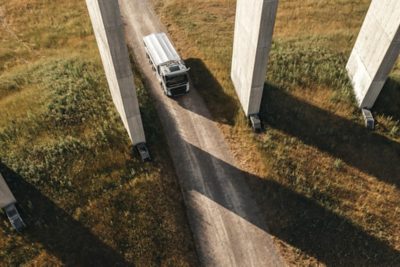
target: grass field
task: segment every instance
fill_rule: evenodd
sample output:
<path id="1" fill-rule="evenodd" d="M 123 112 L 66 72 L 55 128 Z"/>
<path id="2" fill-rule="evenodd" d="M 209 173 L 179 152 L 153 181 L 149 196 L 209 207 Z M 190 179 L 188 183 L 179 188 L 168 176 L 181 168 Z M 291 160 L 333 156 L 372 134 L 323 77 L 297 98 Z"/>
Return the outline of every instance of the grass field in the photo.
<path id="1" fill-rule="evenodd" d="M 267 131 L 258 135 L 251 134 L 229 78 L 231 57 L 235 4 L 235 0 L 163 0 L 154 0 L 157 11 L 166 25 L 179 51 L 192 69 L 191 76 L 196 88 L 203 96 L 216 121 L 218 121 L 242 169 L 248 173 L 249 180 L 270 230 L 289 265 L 313 266 L 317 265 L 340 266 L 400 266 L 400 189 L 400 65 L 398 61 L 373 110 L 377 123 L 376 132 L 369 132 L 364 128 L 360 112 L 356 106 L 349 81 L 344 68 L 371 0 L 346 1 L 342 0 L 280 0 L 273 44 L 268 68 L 261 114 Z"/>
<path id="2" fill-rule="evenodd" d="M 139 78 L 136 82 L 148 140 L 155 162 L 143 164 L 136 157 L 131 157 L 131 149 L 127 134 L 113 106 L 103 72 L 84 1 L 16 0 L 0 0 L 0 170 L 9 182 L 19 202 L 19 208 L 28 227 L 22 234 L 15 234 L 4 214 L 0 218 L 0 266 L 50 266 L 57 265 L 80 266 L 115 266 L 124 265 L 147 266 L 196 266 L 196 257 L 184 210 L 183 203 L 168 151 L 163 149 L 166 145 L 155 110 Z"/>

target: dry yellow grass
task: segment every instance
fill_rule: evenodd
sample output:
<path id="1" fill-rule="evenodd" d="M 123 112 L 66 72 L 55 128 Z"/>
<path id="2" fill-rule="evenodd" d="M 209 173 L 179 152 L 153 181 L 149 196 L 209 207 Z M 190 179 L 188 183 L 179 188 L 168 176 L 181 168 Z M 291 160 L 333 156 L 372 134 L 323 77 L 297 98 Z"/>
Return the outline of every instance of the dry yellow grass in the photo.
<path id="1" fill-rule="evenodd" d="M 375 133 L 366 131 L 354 101 L 344 67 L 368 7 L 370 0 L 348 1 L 280 0 L 275 32 L 262 108 L 262 115 L 267 128 L 266 132 L 259 135 L 252 134 L 242 113 L 229 76 L 235 6 L 235 1 L 218 0 L 200 1 L 167 0 L 163 1 L 153 0 L 158 12 L 167 26 L 178 49 L 192 69 L 192 79 L 224 132 L 242 168 L 249 173 L 249 180 L 271 230 L 288 262 L 292 265 L 304 265 L 361 266 L 365 265 L 392 266 L 400 264 L 400 222 L 400 157 L 399 62 L 395 68 L 373 111 L 378 123 Z"/>
<path id="2" fill-rule="evenodd" d="M 140 79 L 136 80 L 146 131 L 150 133 L 148 140 L 155 162 L 150 164 L 142 164 L 137 157 L 132 157 L 130 142 L 110 98 L 84 1 L 79 0 L 63 1 L 41 0 L 0 0 L 0 170 L 9 180 L 28 228 L 20 236 L 13 231 L 5 216 L 0 217 L 0 266 L 27 266 L 117 266 L 121 265 L 150 266 L 191 266 L 196 264 L 196 258 L 178 185 L 167 151 L 163 150 L 165 144 L 156 113 Z"/>

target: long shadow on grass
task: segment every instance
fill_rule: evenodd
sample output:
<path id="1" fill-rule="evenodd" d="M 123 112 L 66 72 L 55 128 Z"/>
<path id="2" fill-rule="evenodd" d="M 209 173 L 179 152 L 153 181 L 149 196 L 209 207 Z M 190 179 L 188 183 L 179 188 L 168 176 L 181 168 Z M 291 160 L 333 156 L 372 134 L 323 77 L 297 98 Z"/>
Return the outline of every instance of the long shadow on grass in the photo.
<path id="1" fill-rule="evenodd" d="M 0 171 L 8 182 L 19 204 L 21 210 L 22 216 L 28 227 L 22 234 L 25 237 L 32 242 L 39 242 L 49 251 L 61 260 L 66 266 L 125 266 L 129 265 L 120 254 L 105 244 L 90 232 L 90 230 L 83 226 L 44 195 L 37 189 L 18 174 L 0 162 Z"/>
<path id="2" fill-rule="evenodd" d="M 396 79 L 389 77 L 373 108 L 373 111 L 389 116 L 393 117 L 395 120 L 400 121 L 400 81 Z"/>
<path id="3" fill-rule="evenodd" d="M 195 88 L 202 96 L 208 107 L 213 115 L 213 118 L 208 114 L 198 114 L 207 118 L 211 120 L 215 120 L 218 122 L 226 124 L 233 125 L 235 116 L 239 110 L 235 100 L 230 96 L 225 93 L 222 87 L 201 59 L 194 58 L 190 58 L 185 61 L 186 65 L 191 69 L 190 73 L 191 81 Z"/>
<path id="4" fill-rule="evenodd" d="M 291 135 L 299 138 L 305 143 L 311 145 L 336 157 L 364 172 L 374 176 L 383 181 L 400 187 L 400 144 L 373 132 L 368 131 L 362 126 L 295 98 L 283 90 L 271 85 L 266 85 L 264 92 L 261 114 L 267 124 L 274 128 L 279 129 Z"/>
<path id="5" fill-rule="evenodd" d="M 202 227 L 208 227 L 208 221 L 203 221 L 201 214 L 196 214 L 197 207 L 213 202 L 212 209 L 222 208 L 231 212 L 235 216 L 239 216 L 260 229 L 273 235 L 330 266 L 392 266 L 400 264 L 400 253 L 384 242 L 368 234 L 348 220 L 326 209 L 317 203 L 276 182 L 247 173 L 174 135 L 171 135 L 169 140 L 174 149 L 170 149 L 185 197 L 185 201 L 188 208 L 191 225 L 195 233 L 201 233 L 195 236 L 201 238 Z M 171 123 L 167 123 L 167 132 L 173 132 L 177 127 L 168 116 L 162 116 L 167 113 L 163 106 L 159 112 L 162 118 Z M 209 75 L 209 71 L 199 59 L 189 64 L 193 69 L 193 64 L 201 65 L 192 73 L 192 77 L 202 71 Z M 206 197 L 209 202 L 200 202 L 201 197 L 191 200 L 189 196 L 197 195 L 196 193 Z M 228 195 L 226 188 L 232 188 L 235 193 L 234 199 L 239 201 L 232 204 L 232 196 Z M 286 107 L 283 102 L 277 106 L 291 110 L 291 106 Z M 210 84 L 209 90 L 213 90 L 215 85 Z M 221 101 L 219 105 L 223 106 L 225 103 Z M 281 99 L 273 99 L 270 101 L 278 101 Z M 273 111 L 281 111 L 274 107 Z M 194 172 L 194 166 L 199 170 Z M 257 205 L 252 199 L 257 199 Z M 200 77 L 198 83 L 203 82 Z M 362 133 L 367 132 L 362 128 Z M 285 104 L 297 104 L 289 102 Z M 352 126 L 352 122 L 346 124 Z M 230 235 L 236 235 L 228 231 Z"/>
<path id="6" fill-rule="evenodd" d="M 245 172 L 190 144 L 186 143 L 194 153 L 197 159 L 201 159 L 200 166 L 208 181 L 206 187 L 201 183 L 195 183 L 183 180 L 183 191 L 200 193 L 215 204 L 215 208 L 222 207 L 236 214 L 250 223 L 299 249 L 329 266 L 394 266 L 400 264 L 400 252 L 395 250 L 385 243 L 371 236 L 350 221 L 326 209 L 315 202 L 270 179 L 265 179 Z M 235 203 L 236 206 L 241 206 L 240 210 L 235 210 L 229 198 L 224 193 L 223 187 L 230 183 L 235 190 L 240 203 Z M 216 176 L 218 172 L 211 174 L 202 168 L 202 164 L 207 165 L 206 161 L 211 161 L 216 168 L 226 174 L 230 182 L 223 180 L 227 178 Z M 257 199 L 257 206 L 252 202 L 252 198 Z M 196 223 L 202 223 L 196 217 Z M 212 187 L 212 191 L 206 188 Z"/>

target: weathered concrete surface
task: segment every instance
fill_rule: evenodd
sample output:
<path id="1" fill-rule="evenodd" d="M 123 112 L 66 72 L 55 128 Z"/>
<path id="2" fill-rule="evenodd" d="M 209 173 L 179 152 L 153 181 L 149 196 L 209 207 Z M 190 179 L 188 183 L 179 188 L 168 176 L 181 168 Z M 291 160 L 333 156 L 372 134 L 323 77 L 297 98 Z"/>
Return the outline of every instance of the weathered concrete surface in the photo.
<path id="1" fill-rule="evenodd" d="M 352 81 L 357 101 L 361 108 L 372 108 L 383 87 L 386 80 L 400 52 L 400 0 L 373 0 L 369 9 L 355 45 L 348 62 L 346 68 Z"/>
<path id="2" fill-rule="evenodd" d="M 10 190 L 1 173 L 0 174 L 0 208 L 4 208 L 9 205 L 12 204 L 16 203 L 16 200 L 14 196 Z"/>
<path id="3" fill-rule="evenodd" d="M 134 83 L 134 79 L 129 60 L 129 56 L 124 36 L 123 27 L 118 1 L 110 0 L 86 0 L 86 1 L 100 53 L 113 101 L 118 111 L 131 140 L 134 145 L 145 142 L 145 137 Z"/>
<path id="4" fill-rule="evenodd" d="M 214 122 L 204 102 L 194 87 L 189 94 L 176 99 L 172 99 L 165 96 L 149 64 L 139 64 L 151 92 L 164 129 L 183 194 L 190 224 L 202 266 L 280 266 L 284 264 L 275 246 L 246 181 L 247 177 L 237 166 L 230 150 L 216 122 Z M 143 36 L 156 32 L 167 32 L 156 16 L 148 0 L 120 0 L 122 13 L 126 24 L 127 38 L 134 51 L 136 62 L 147 62 L 142 40 Z M 191 77 L 197 73 L 190 73 Z"/>
<path id="5" fill-rule="evenodd" d="M 237 4 L 232 62 L 231 77 L 244 111 L 247 116 L 259 113 L 262 97 L 269 52 L 271 47 L 274 27 L 278 4 L 278 0 L 238 0 Z"/>

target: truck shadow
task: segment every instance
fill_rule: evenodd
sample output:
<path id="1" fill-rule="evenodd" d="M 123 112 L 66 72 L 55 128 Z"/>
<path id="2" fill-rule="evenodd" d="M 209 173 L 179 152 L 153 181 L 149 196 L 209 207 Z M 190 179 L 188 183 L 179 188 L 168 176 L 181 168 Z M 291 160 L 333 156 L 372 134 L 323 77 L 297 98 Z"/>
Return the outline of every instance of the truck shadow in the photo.
<path id="1" fill-rule="evenodd" d="M 286 92 L 270 84 L 266 84 L 264 92 L 261 110 L 261 116 L 266 124 L 272 127 L 283 131 L 302 140 L 306 144 L 313 146 L 334 156 L 365 173 L 372 175 L 385 182 L 400 187 L 400 144 L 374 132 L 368 131 L 361 125 L 355 123 L 312 105 L 304 102 L 292 96 Z"/>
<path id="2" fill-rule="evenodd" d="M 252 224 L 289 244 L 329 266 L 396 266 L 400 264 L 400 252 L 391 247 L 386 243 L 370 235 L 346 218 L 340 216 L 331 211 L 326 209 L 316 202 L 269 178 L 262 178 L 239 169 L 190 144 L 186 143 L 201 161 L 211 161 L 228 175 L 229 181 L 235 189 L 241 203 L 234 204 L 241 207 L 239 211 L 234 209 L 224 195 L 219 192 L 218 183 L 222 186 L 227 185 L 228 181 L 220 181 L 221 177 L 207 177 L 212 180 L 219 180 L 216 184 L 209 184 L 214 190 L 208 190 L 200 183 L 185 184 L 184 191 L 198 192 L 213 202 L 234 213 Z"/>
<path id="3" fill-rule="evenodd" d="M 391 116 L 395 121 L 400 121 L 400 84 L 399 80 L 389 77 L 385 84 L 385 85 L 374 106 L 372 110 L 376 112 L 387 116 Z"/>
<path id="4" fill-rule="evenodd" d="M 232 97 L 225 93 L 223 88 L 201 59 L 194 58 L 190 58 L 184 61 L 190 69 L 190 76 L 192 85 L 194 85 L 195 89 L 202 97 L 208 108 L 213 115 L 212 117 L 208 114 L 198 114 L 216 122 L 233 125 L 236 116 L 240 109 L 236 101 Z"/>
<path id="5" fill-rule="evenodd" d="M 21 215 L 27 226 L 22 235 L 31 242 L 39 242 L 47 250 L 61 260 L 64 265 L 71 266 L 130 266 L 119 253 L 104 243 L 91 233 L 89 229 L 82 225 L 54 203 L 31 184 L 22 177 L 0 161 L 0 171 L 8 183 L 18 202 Z"/>

